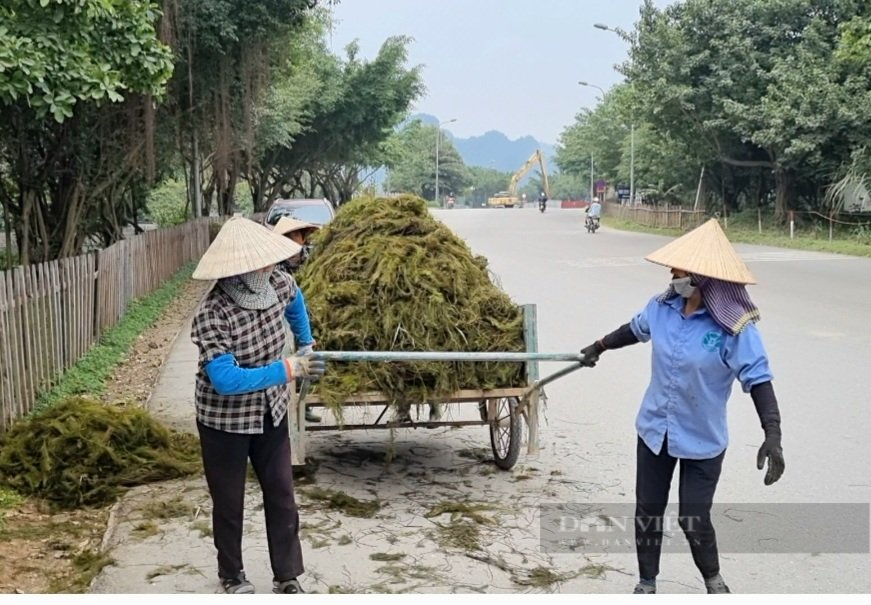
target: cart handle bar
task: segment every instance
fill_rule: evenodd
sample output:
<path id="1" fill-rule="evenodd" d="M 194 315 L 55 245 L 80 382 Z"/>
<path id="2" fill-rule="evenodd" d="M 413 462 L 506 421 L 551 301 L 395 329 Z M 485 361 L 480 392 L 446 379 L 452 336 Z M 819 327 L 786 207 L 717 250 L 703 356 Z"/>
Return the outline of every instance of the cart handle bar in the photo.
<path id="1" fill-rule="evenodd" d="M 313 359 L 329 361 L 364 361 L 375 362 L 398 361 L 431 361 L 454 362 L 517 362 L 538 361 L 571 362 L 580 363 L 585 357 L 579 353 L 549 353 L 527 352 L 418 352 L 378 351 L 316 351 L 311 354 Z"/>

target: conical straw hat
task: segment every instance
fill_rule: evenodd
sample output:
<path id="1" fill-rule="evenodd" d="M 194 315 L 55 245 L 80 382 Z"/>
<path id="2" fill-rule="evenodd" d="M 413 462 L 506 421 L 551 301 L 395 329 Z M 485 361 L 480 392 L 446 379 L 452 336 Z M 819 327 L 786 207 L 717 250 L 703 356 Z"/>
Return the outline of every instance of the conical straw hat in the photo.
<path id="1" fill-rule="evenodd" d="M 302 248 L 290 239 L 279 235 L 252 220 L 240 217 L 233 217 L 225 223 L 201 259 L 193 274 L 193 279 L 204 280 L 213 280 L 243 274 L 276 264 L 298 254 Z"/>
<path id="2" fill-rule="evenodd" d="M 284 215 L 278 222 L 273 229 L 274 232 L 282 235 L 286 235 L 292 232 L 296 231 L 309 229 L 313 231 L 320 229 L 319 226 L 290 217 Z"/>
<path id="3" fill-rule="evenodd" d="M 756 284 L 755 278 L 734 249 L 716 219 L 710 220 L 645 257 L 648 261 L 669 267 L 683 270 L 695 274 L 740 284 Z"/>

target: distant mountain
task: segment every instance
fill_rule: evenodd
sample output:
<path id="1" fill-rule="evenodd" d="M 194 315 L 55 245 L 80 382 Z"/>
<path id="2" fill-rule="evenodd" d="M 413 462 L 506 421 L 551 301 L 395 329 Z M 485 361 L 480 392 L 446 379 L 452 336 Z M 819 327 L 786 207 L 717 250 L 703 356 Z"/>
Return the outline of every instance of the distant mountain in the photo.
<path id="1" fill-rule="evenodd" d="M 556 171 L 552 159 L 554 155 L 554 145 L 540 142 L 530 135 L 512 141 L 503 132 L 492 130 L 482 135 L 468 138 L 460 138 L 452 135 L 449 130 L 444 129 L 445 136 L 449 137 L 466 164 L 472 166 L 491 167 L 501 171 L 512 173 L 521 167 L 536 149 L 541 149 L 546 159 L 548 172 Z M 408 121 L 419 120 L 425 124 L 438 125 L 438 118 L 429 114 L 414 114 Z"/>

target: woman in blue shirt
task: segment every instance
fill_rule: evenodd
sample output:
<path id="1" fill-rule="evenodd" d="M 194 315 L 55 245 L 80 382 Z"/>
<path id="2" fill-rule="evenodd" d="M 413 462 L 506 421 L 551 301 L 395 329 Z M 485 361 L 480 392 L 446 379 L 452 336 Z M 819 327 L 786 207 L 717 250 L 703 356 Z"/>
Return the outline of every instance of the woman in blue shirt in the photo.
<path id="1" fill-rule="evenodd" d="M 766 436 L 756 459 L 760 471 L 768 461 L 764 484 L 769 485 L 780 479 L 785 467 L 781 445 L 780 416 L 765 348 L 755 324 L 760 318 L 759 311 L 749 298 L 745 285 L 756 281 L 733 248 L 715 219 L 711 220 L 645 258 L 670 268 L 672 280 L 665 292 L 652 298 L 641 312 L 628 323 L 582 350 L 585 365 L 593 367 L 604 351 L 650 340 L 652 347 L 652 376 L 637 416 L 636 516 L 635 527 L 640 580 L 634 593 L 655 594 L 663 531 L 663 520 L 674 470 L 680 461 L 678 520 L 691 548 L 693 559 L 704 579 L 708 593 L 730 593 L 720 573 L 716 534 L 709 515 L 728 441 L 726 406 L 735 379 L 752 398 Z"/>

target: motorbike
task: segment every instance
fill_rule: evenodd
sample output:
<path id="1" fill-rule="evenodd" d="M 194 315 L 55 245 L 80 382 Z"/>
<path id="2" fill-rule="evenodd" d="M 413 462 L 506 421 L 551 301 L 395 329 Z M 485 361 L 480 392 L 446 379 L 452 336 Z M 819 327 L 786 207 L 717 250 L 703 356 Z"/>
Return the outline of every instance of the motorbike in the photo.
<path id="1" fill-rule="evenodd" d="M 546 208 L 546 204 L 547 204 L 546 200 L 540 200 L 538 206 L 539 204 L 539 209 L 541 213 L 545 212 Z"/>
<path id="2" fill-rule="evenodd" d="M 447 208 L 449 209 L 453 209 L 455 204 L 455 199 L 451 197 L 447 199 Z"/>
<path id="3" fill-rule="evenodd" d="M 600 225 L 599 217 L 586 216 L 585 226 L 588 233 L 594 234 Z"/>

